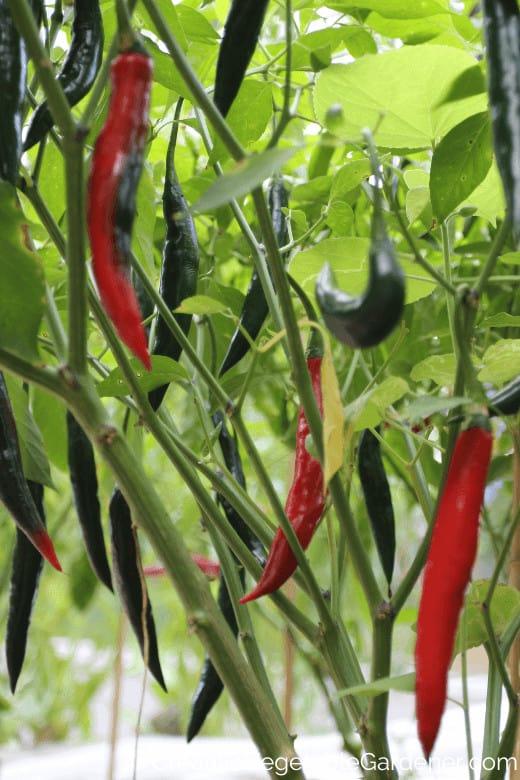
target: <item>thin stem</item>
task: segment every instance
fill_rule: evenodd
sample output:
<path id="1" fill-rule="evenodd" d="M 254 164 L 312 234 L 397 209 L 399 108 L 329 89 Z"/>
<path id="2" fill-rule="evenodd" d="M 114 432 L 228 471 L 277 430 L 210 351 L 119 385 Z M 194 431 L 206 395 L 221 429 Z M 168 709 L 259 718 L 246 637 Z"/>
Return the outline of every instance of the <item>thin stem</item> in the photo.
<path id="1" fill-rule="evenodd" d="M 481 296 L 492 273 L 498 259 L 510 233 L 511 223 L 509 215 L 507 215 L 495 236 L 487 258 L 482 270 L 478 281 L 475 288 L 476 293 Z"/>
<path id="2" fill-rule="evenodd" d="M 45 287 L 46 301 L 46 317 L 56 352 L 60 360 L 65 360 L 67 349 L 67 339 L 52 292 L 47 283 Z"/>
<path id="3" fill-rule="evenodd" d="M 285 0 L 285 22 L 286 56 L 283 104 L 280 118 L 278 124 L 268 145 L 268 149 L 276 146 L 292 116 L 291 109 L 291 88 L 292 66 L 292 29 L 293 25 L 292 10 L 292 0 Z"/>
<path id="4" fill-rule="evenodd" d="M 445 273 L 446 280 L 451 284 L 451 249 L 449 231 L 447 223 L 443 222 L 441 226 L 442 245 Z M 448 316 L 449 325 L 451 334 L 454 352 L 457 357 L 459 356 L 459 345 L 456 337 L 455 318 L 455 305 L 453 297 L 446 295 Z"/>
<path id="5" fill-rule="evenodd" d="M 74 139 L 64 139 L 68 231 L 67 252 L 68 278 L 68 311 L 69 345 L 68 362 L 71 369 L 79 374 L 86 370 L 87 358 L 87 324 L 88 320 L 87 297 L 87 275 L 85 251 L 84 216 L 83 142 L 76 136 Z"/>
<path id="6" fill-rule="evenodd" d="M 467 654 L 465 645 L 466 639 L 466 614 L 464 612 L 461 627 L 463 648 L 461 654 L 461 671 L 462 681 L 463 703 L 464 720 L 465 728 L 469 780 L 475 780 L 475 775 L 473 765 L 473 757 L 474 755 L 471 728 L 471 723 L 469 707 L 468 677 L 467 658 Z"/>
<path id="7" fill-rule="evenodd" d="M 76 131 L 76 125 L 73 118 L 70 107 L 61 86 L 54 76 L 52 63 L 43 45 L 40 40 L 35 18 L 27 0 L 8 0 L 13 19 L 21 35 L 25 41 L 36 71 L 44 90 L 52 116 L 65 138 L 72 138 Z"/>
<path id="8" fill-rule="evenodd" d="M 409 246 L 413 255 L 415 262 L 421 267 L 445 289 L 449 293 L 454 297 L 457 292 L 450 279 L 444 276 L 422 256 L 417 244 L 404 219 L 398 204 L 389 187 L 385 185 L 385 194 L 392 210 L 398 222 L 402 234 Z"/>

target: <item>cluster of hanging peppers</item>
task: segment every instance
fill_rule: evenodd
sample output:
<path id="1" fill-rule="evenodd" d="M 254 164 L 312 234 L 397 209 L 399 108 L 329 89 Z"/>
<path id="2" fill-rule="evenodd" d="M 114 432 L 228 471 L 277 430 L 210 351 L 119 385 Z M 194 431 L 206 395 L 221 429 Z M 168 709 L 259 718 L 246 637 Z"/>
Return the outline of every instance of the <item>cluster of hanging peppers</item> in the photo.
<path id="1" fill-rule="evenodd" d="M 94 146 L 88 192 L 87 220 L 94 275 L 101 300 L 121 339 L 148 369 L 151 365 L 147 331 L 143 325 L 139 294 L 130 274 L 131 238 L 147 134 L 153 60 L 136 41 L 111 63 L 111 94 L 107 118 Z M 457 438 L 437 509 L 420 600 L 416 649 L 416 699 L 419 736 L 427 757 L 433 749 L 446 701 L 447 677 L 463 598 L 476 555 L 479 517 L 493 445 L 487 416 L 473 417 Z M 109 504 L 112 562 L 111 572 L 104 538 L 95 459 L 91 442 L 71 413 L 67 414 L 69 470 L 75 505 L 89 561 L 96 576 L 110 590 L 116 588 L 149 670 L 162 688 L 166 690 L 146 578 L 164 575 L 162 566 L 142 567 L 137 531 L 124 496 L 116 486 Z M 13 692 L 23 664 L 32 609 L 44 558 L 61 571 L 46 525 L 43 486 L 25 478 L 17 432 L 5 381 L 0 373 L 0 498 L 17 525 L 6 637 L 7 668 Z M 338 340 L 356 349 L 376 346 L 389 336 L 401 319 L 405 301 L 405 281 L 383 218 L 382 173 L 369 139 L 373 181 L 373 216 L 367 287 L 355 298 L 337 288 L 332 270 L 325 265 L 316 285 L 316 297 L 326 326 Z M 510 63 L 520 61 L 520 15 L 516 0 L 483 0 L 489 65 L 489 91 L 493 114 L 496 156 L 515 233 L 520 231 L 520 193 L 518 176 L 512 173 L 519 151 L 518 127 L 507 108 L 520 102 L 519 70 Z M 25 100 L 27 61 L 25 46 L 13 24 L 7 3 L 0 0 L 0 53 L 3 65 L 0 80 L 0 178 L 15 188 L 21 153 L 41 142 L 54 125 L 46 101 L 35 108 L 22 146 L 22 119 Z M 185 335 L 189 332 L 192 316 L 175 312 L 182 300 L 196 294 L 200 255 L 194 223 L 176 174 L 174 161 L 179 116 L 177 112 L 167 153 L 163 203 L 165 230 L 159 292 Z M 214 95 L 215 106 L 226 116 L 239 90 L 257 44 L 269 0 L 232 0 L 218 57 Z M 381 432 L 378 428 L 361 433 L 358 450 L 358 474 L 379 558 L 390 590 L 395 562 L 395 522 L 391 492 L 381 453 Z M 284 509 L 303 551 L 308 548 L 326 508 L 326 491 L 321 464 L 309 451 L 309 426 L 302 406 L 298 411 L 294 473 Z M 99 70 L 103 48 L 103 28 L 98 0 L 75 0 L 71 46 L 57 77 L 72 107 L 90 91 Z M 281 528 L 277 530 L 268 553 L 224 495 L 216 497 L 231 527 L 264 566 L 259 582 L 239 602 L 244 604 L 279 590 L 296 571 L 297 559 Z M 268 314 L 267 300 L 256 270 L 252 275 L 237 325 L 218 371 L 221 378 L 247 354 L 251 340 L 257 340 Z M 206 658 L 192 707 L 186 738 L 193 740 L 221 694 L 224 685 L 210 659 Z M 229 433 L 225 414 L 219 409 L 211 415 L 226 469 L 241 488 L 247 487 L 237 439 Z M 236 638 L 238 604 L 233 603 L 218 563 L 194 553 L 193 561 L 211 579 L 219 578 L 218 605 Z M 275 178 L 268 191 L 270 213 L 279 248 L 287 245 L 287 192 L 281 178 Z M 323 414 L 321 378 L 323 344 L 314 329 L 307 353 L 307 366 L 318 409 Z M 520 409 L 520 383 L 518 379 L 488 399 L 489 416 L 517 414 Z M 159 314 L 153 334 L 151 354 L 179 360 L 183 349 Z M 149 392 L 150 406 L 157 412 L 169 387 L 165 384 Z M 41 3 L 33 0 L 34 18 L 41 19 Z M 245 589 L 245 571 L 240 568 L 240 582 Z"/>

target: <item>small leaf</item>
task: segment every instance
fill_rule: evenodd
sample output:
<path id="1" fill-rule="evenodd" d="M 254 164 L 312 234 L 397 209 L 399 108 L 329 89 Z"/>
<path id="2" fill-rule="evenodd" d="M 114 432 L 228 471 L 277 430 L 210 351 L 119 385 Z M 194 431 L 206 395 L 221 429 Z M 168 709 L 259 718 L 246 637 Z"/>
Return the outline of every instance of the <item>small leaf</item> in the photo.
<path id="1" fill-rule="evenodd" d="M 520 316 L 510 314 L 505 312 L 501 312 L 486 318 L 479 324 L 483 327 L 493 327 L 497 328 L 506 327 L 520 327 Z"/>
<path id="2" fill-rule="evenodd" d="M 321 368 L 321 376 L 323 407 L 323 433 L 324 459 L 324 481 L 326 485 L 342 466 L 344 455 L 344 422 L 343 409 L 341 401 L 339 385 L 330 350 L 330 344 L 325 350 Z"/>
<path id="3" fill-rule="evenodd" d="M 432 221 L 432 210 L 430 200 L 430 192 L 428 187 L 422 186 L 408 191 L 406 195 L 406 212 L 409 224 L 413 224 L 420 217 L 425 225 L 430 225 Z"/>
<path id="4" fill-rule="evenodd" d="M 16 205 L 14 189 L 4 181 L 0 181 L 0 340 L 3 348 L 17 353 L 31 361 L 38 360 L 37 339 L 38 331 L 43 314 L 45 293 L 43 271 L 37 255 L 27 250 L 24 244 L 24 218 L 22 212 Z"/>
<path id="5" fill-rule="evenodd" d="M 520 265 L 520 252 L 517 251 L 513 252 L 509 252 L 504 254 L 499 258 L 501 262 L 514 265 Z"/>
<path id="6" fill-rule="evenodd" d="M 181 313 L 199 315 L 224 313 L 229 312 L 228 306 L 224 303 L 206 295 L 196 295 L 183 300 L 181 304 L 174 312 Z"/>
<path id="7" fill-rule="evenodd" d="M 370 682 L 354 686 L 338 691 L 335 697 L 339 698 L 350 695 L 362 695 L 374 697 L 392 690 L 407 693 L 413 693 L 415 690 L 415 673 L 409 673 L 401 675 L 390 677 L 381 678 L 375 681 Z"/>
<path id="8" fill-rule="evenodd" d="M 388 377 L 378 386 L 369 392 L 362 395 L 345 409 L 345 415 L 350 421 L 354 431 L 359 431 L 365 428 L 374 428 L 381 422 L 388 407 L 398 401 L 410 390 L 406 381 L 400 377 Z"/>
<path id="9" fill-rule="evenodd" d="M 29 407 L 28 396 L 19 380 L 10 375 L 6 374 L 5 379 L 15 419 L 25 477 L 48 487 L 54 488 L 49 465 L 43 442 L 42 436 Z"/>
<path id="10" fill-rule="evenodd" d="M 489 381 L 499 385 L 516 377 L 520 372 L 520 339 L 503 339 L 491 346 L 487 349 L 483 357 L 483 367 L 479 373 L 478 378 L 482 381 Z"/>
<path id="11" fill-rule="evenodd" d="M 450 397 L 442 398 L 425 395 L 415 399 L 409 404 L 406 410 L 406 416 L 409 421 L 423 420 L 428 417 L 434 414 L 452 409 L 465 404 L 470 403 L 470 399 L 463 397 Z"/>
<path id="12" fill-rule="evenodd" d="M 243 196 L 260 186 L 268 177 L 281 168 L 286 161 L 296 153 L 298 147 L 294 146 L 290 148 L 278 149 L 271 149 L 260 154 L 253 155 L 245 160 L 237 163 L 234 169 L 217 179 L 193 206 L 193 211 L 201 213 L 210 211 L 228 203 L 232 200 Z"/>
<path id="13" fill-rule="evenodd" d="M 457 636 L 454 655 L 460 653 L 463 648 L 461 635 L 465 634 L 465 649 L 476 647 L 487 641 L 488 636 L 482 612 L 482 604 L 487 594 L 490 583 L 486 580 L 479 580 L 472 583 L 466 595 L 463 613 L 459 622 L 459 628 Z M 511 621 L 520 611 L 520 592 L 513 587 L 503 584 L 497 584 L 490 606 L 490 615 L 495 633 L 499 638 Z M 466 622 L 464 627 L 462 622 L 464 618 Z"/>
<path id="14" fill-rule="evenodd" d="M 172 359 L 162 356 L 151 356 L 152 368 L 150 372 L 143 370 L 141 363 L 134 358 L 130 361 L 142 391 L 148 392 L 164 384 L 172 382 L 183 382 L 187 380 L 188 376 L 183 366 Z M 130 394 L 130 390 L 124 378 L 120 368 L 116 368 L 102 381 L 97 386 L 98 394 L 102 397 L 120 397 Z"/>
<path id="15" fill-rule="evenodd" d="M 441 141 L 434 151 L 431 166 L 430 189 L 433 211 L 438 220 L 442 221 L 459 207 L 484 180 L 491 167 L 493 154 L 490 117 L 486 111 L 467 118 L 452 129 Z"/>
<path id="16" fill-rule="evenodd" d="M 410 375 L 412 380 L 416 382 L 423 381 L 432 381 L 441 386 L 451 386 L 454 382 L 456 366 L 456 359 L 454 354 L 436 355 L 429 357 L 420 362 L 413 367 Z"/>

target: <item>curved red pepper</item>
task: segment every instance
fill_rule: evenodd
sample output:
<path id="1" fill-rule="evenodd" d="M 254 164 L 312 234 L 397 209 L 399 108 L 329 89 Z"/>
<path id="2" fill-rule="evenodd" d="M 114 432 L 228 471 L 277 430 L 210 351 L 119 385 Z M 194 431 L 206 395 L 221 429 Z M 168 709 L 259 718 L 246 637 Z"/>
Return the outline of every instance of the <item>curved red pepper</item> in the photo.
<path id="1" fill-rule="evenodd" d="M 149 98 L 152 78 L 152 61 L 146 54 L 131 51 L 120 54 L 114 61 L 111 68 L 112 92 L 107 120 L 96 142 L 93 154 L 88 193 L 87 216 L 94 274 L 103 305 L 114 324 L 121 339 L 149 370 L 151 365 L 137 297 L 130 281 L 128 260 L 122 253 L 116 238 L 117 221 L 116 217 L 119 189 L 128 167 L 136 164 L 142 154 L 148 127 Z"/>
<path id="2" fill-rule="evenodd" d="M 417 624 L 416 660 L 416 710 L 419 737 L 425 756 L 429 757 L 436 739 L 446 702 L 448 669 L 451 661 L 459 616 L 465 591 L 476 556 L 480 513 L 492 448 L 492 433 L 476 422 L 474 426 L 462 432 L 457 439 L 437 513 L 425 570 Z"/>
<path id="3" fill-rule="evenodd" d="M 306 439 L 309 434 L 309 427 L 303 409 L 300 407 L 298 419 L 294 477 L 286 502 L 285 511 L 303 549 L 308 547 L 324 510 L 325 502 L 325 494 L 321 464 L 306 450 Z M 262 596 L 273 592 L 282 586 L 297 569 L 297 561 L 282 530 L 278 529 L 274 539 L 261 577 L 254 589 L 240 600 L 241 604 L 254 600 Z M 308 357 L 307 364 L 315 396 L 321 414 L 322 412 L 321 371 L 322 357 Z"/>

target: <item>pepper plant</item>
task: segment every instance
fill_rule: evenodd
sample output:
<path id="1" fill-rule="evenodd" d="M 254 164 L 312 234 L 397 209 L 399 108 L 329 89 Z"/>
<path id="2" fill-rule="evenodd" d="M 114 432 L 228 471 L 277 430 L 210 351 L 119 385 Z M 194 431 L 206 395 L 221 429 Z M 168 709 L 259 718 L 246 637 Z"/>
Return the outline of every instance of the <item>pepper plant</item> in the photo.
<path id="1" fill-rule="evenodd" d="M 138 545 L 147 539 L 181 601 L 192 641 L 201 643 L 207 656 L 187 735 L 193 739 L 225 687 L 272 777 L 306 777 L 273 689 L 261 636 L 262 621 L 275 621 L 311 661 L 344 742 L 367 778 L 397 778 L 388 736 L 388 700 L 394 688 L 415 690 L 413 653 L 399 676 L 392 661 L 395 628 L 406 626 L 412 646 L 418 592 L 439 505 L 439 533 L 427 565 L 441 566 L 425 583 L 454 576 L 442 568 L 442 547 L 450 545 L 448 498 L 462 490 L 473 521 L 460 579 L 450 583 L 450 625 L 434 630 L 440 604 L 427 592 L 418 626 L 432 663 L 443 662 L 425 682 L 444 686 L 451 653 L 462 654 L 468 760 L 473 759 L 465 652 L 482 643 L 490 662 L 483 754 L 494 763 L 481 777 L 503 777 L 516 737 L 520 608 L 514 565 L 505 586 L 509 553 L 517 548 L 520 484 L 518 293 L 518 142 L 520 94 L 519 10 L 516 0 L 488 3 L 402 0 L 245 2 L 169 2 L 122 0 L 90 3 L 86 21 L 97 30 L 86 51 L 78 24 L 61 73 L 50 61 L 63 20 L 62 4 L 0 0 L 0 21 L 6 66 L 0 95 L 3 154 L 10 164 L 1 165 L 0 368 L 6 375 L 27 481 L 52 488 L 51 468 L 64 468 L 60 446 L 47 429 L 43 447 L 32 413 L 43 428 L 47 411 L 67 419 L 89 470 L 103 467 L 116 488 L 110 507 L 113 579 L 108 571 L 99 506 L 79 515 L 92 566 L 109 589 L 114 579 L 147 664 L 158 682 L 168 684 Z M 297 477 L 285 507 L 276 471 L 264 458 L 253 427 L 260 414 L 274 434 L 294 446 L 294 420 L 284 415 L 289 395 L 298 409 Z M 484 502 L 481 538 L 490 578 L 470 588 L 455 637 L 459 603 L 470 576 L 491 438 L 482 432 L 491 415 L 495 454 L 487 477 L 497 498 Z M 136 426 L 167 465 L 169 476 L 191 507 L 189 529 L 174 516 L 172 496 L 156 486 L 164 476 L 133 447 Z M 200 518 L 221 567 L 218 601 L 191 554 L 202 544 Z M 450 459 L 465 440 L 487 442 L 475 458 L 479 485 L 453 483 L 460 471 Z M 371 643 L 369 671 L 350 622 L 360 602 Z M 92 67 L 70 91 L 70 56 Z M 421 724 L 429 754 L 438 724 Z M 68 455 L 78 507 L 80 471 Z M 510 706 L 506 724 L 499 722 L 502 689 Z M 32 129 L 21 158 L 21 124 Z M 418 546 L 409 545 L 411 522 L 418 526 Z M 365 448 L 358 476 L 357 448 L 361 439 Z M 379 494 L 369 499 L 371 474 Z M 321 351 L 306 357 L 307 341 Z M 280 588 L 295 571 L 292 588 Z M 321 555 L 313 558 L 314 535 Z"/>

